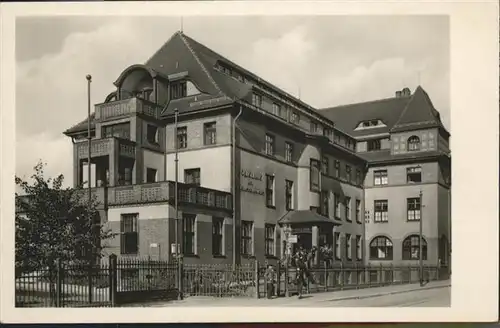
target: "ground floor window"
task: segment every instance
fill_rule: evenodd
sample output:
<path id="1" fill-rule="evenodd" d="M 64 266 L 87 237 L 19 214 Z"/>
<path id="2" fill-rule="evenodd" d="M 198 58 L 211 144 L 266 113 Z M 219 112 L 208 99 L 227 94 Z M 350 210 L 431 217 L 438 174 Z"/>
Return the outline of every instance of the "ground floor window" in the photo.
<path id="1" fill-rule="evenodd" d="M 275 225 L 271 224 L 266 224 L 265 227 L 265 255 L 268 256 L 274 256 L 275 254 Z"/>
<path id="2" fill-rule="evenodd" d="M 384 236 L 378 236 L 373 239 L 370 244 L 370 259 L 388 260 L 392 260 L 393 256 L 393 245 L 392 241 L 388 238 Z"/>
<path id="3" fill-rule="evenodd" d="M 402 246 L 402 254 L 403 260 L 420 260 L 419 252 L 420 254 L 420 235 L 411 235 L 404 239 Z M 423 255 L 422 259 L 425 260 L 427 259 L 427 243 L 423 237 L 422 239 L 422 255 Z"/>
<path id="4" fill-rule="evenodd" d="M 253 233 L 253 222 L 251 221 L 242 221 L 241 224 L 241 254 L 244 255 L 252 255 L 253 253 L 252 241 Z"/>

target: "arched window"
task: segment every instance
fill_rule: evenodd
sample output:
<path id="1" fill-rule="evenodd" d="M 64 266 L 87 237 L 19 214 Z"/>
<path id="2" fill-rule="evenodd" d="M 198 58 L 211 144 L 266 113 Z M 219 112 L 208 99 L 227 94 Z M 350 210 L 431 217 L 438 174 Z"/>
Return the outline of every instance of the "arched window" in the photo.
<path id="1" fill-rule="evenodd" d="M 407 145 L 407 149 L 410 151 L 416 151 L 420 150 L 420 138 L 417 136 L 411 136 L 408 140 Z"/>
<path id="2" fill-rule="evenodd" d="M 410 235 L 403 241 L 402 248 L 402 252 L 403 250 L 402 256 L 403 260 L 419 260 L 419 251 L 420 253 L 419 244 L 420 239 L 419 235 Z M 423 242 L 422 243 L 422 248 L 423 260 L 427 260 L 427 243 L 424 238 L 422 238 Z"/>
<path id="3" fill-rule="evenodd" d="M 393 245 L 392 241 L 388 238 L 384 236 L 378 236 L 373 239 L 370 244 L 370 259 L 379 260 L 392 260 L 393 256 Z"/>

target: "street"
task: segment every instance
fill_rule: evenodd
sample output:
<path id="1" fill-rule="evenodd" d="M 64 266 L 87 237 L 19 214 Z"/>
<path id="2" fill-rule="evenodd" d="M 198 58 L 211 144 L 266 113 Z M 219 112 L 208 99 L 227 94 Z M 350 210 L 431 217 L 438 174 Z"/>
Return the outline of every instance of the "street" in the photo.
<path id="1" fill-rule="evenodd" d="M 428 289 L 427 290 L 408 292 L 409 293 L 394 294 L 362 299 L 331 301 L 326 301 L 315 303 L 309 306 L 348 307 L 447 307 L 451 306 L 451 287 L 446 288 Z"/>
<path id="2" fill-rule="evenodd" d="M 451 292 L 450 281 L 436 281 L 430 283 L 424 287 L 420 287 L 419 284 L 399 285 L 352 290 L 318 293 L 306 295 L 300 300 L 295 296 L 285 298 L 261 299 L 251 298 L 224 298 L 202 297 L 189 297 L 181 301 L 174 301 L 144 304 L 138 304 L 135 306 L 161 307 L 168 306 L 211 306 L 215 307 L 224 306 L 277 306 L 281 307 L 285 306 L 296 307 L 447 307 L 451 306 Z"/>

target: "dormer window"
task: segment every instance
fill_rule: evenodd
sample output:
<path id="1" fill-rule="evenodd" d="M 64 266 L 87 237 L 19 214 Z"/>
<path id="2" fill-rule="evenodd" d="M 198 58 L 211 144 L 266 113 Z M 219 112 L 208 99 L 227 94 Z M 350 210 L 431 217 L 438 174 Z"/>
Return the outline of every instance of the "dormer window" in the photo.
<path id="1" fill-rule="evenodd" d="M 381 120 L 377 119 L 373 119 L 373 120 L 364 121 L 360 123 L 359 124 L 356 129 L 364 129 L 369 128 L 382 127 L 386 126 Z"/>
<path id="2" fill-rule="evenodd" d="M 254 93 L 252 95 L 252 105 L 256 106 L 257 107 L 261 107 L 262 103 L 262 96 L 258 94 Z"/>
<path id="3" fill-rule="evenodd" d="M 183 98 L 187 96 L 187 85 L 186 81 L 179 81 L 171 83 L 170 88 L 170 98 L 172 99 L 176 99 Z"/>
<path id="4" fill-rule="evenodd" d="M 417 136 L 411 136 L 409 139 L 408 137 L 407 146 L 408 151 L 416 151 L 420 150 L 420 138 Z"/>

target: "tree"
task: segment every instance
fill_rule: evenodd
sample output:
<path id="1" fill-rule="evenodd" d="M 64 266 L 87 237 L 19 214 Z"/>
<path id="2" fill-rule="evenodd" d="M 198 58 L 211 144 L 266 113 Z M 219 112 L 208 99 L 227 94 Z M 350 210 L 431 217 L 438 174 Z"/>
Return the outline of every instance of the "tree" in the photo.
<path id="1" fill-rule="evenodd" d="M 16 193 L 16 237 L 15 241 L 16 261 L 16 275 L 25 272 L 48 269 L 54 271 L 58 259 L 63 263 L 87 264 L 92 263 L 100 256 L 105 240 L 115 236 L 110 230 L 105 230 L 100 221 L 100 217 L 97 208 L 98 203 L 95 197 L 89 201 L 88 197 L 83 188 L 63 188 L 64 175 L 60 175 L 55 178 L 44 178 L 44 164 L 40 162 L 34 167 L 34 172 L 31 183 L 16 176 L 16 183 L 26 194 L 21 196 Z"/>

